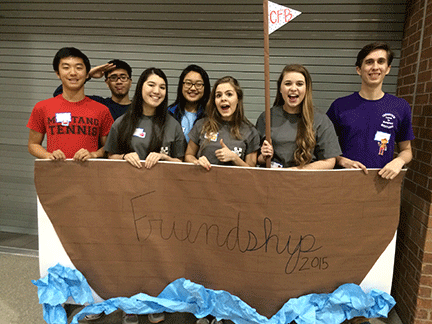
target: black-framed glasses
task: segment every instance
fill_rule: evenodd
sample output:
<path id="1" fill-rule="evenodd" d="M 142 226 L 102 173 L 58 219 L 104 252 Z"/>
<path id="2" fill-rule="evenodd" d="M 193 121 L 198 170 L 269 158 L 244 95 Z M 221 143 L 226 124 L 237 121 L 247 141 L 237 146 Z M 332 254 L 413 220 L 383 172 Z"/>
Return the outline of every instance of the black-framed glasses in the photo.
<path id="1" fill-rule="evenodd" d="M 189 89 L 193 87 L 191 86 L 195 86 L 196 89 L 199 90 L 203 88 L 204 87 L 204 83 L 200 81 L 198 81 L 194 83 L 192 81 L 188 80 L 187 80 L 183 82 L 184 87 L 187 89 Z"/>
<path id="2" fill-rule="evenodd" d="M 129 78 L 128 75 L 124 74 L 119 75 L 115 74 L 111 74 L 113 75 L 110 75 L 107 79 L 112 82 L 116 82 L 119 78 L 122 82 L 125 82 L 130 79 Z"/>

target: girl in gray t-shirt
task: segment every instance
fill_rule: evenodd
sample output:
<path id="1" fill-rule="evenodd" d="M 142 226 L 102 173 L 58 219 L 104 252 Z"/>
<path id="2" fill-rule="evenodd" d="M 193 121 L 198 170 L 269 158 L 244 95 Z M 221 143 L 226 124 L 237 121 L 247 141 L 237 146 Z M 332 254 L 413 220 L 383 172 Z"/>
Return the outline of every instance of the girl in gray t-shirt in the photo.
<path id="1" fill-rule="evenodd" d="M 266 164 L 266 159 L 271 159 L 272 167 L 278 167 L 302 169 L 333 169 L 337 157 L 341 154 L 338 140 L 332 122 L 324 113 L 314 109 L 312 101 L 312 80 L 308 71 L 303 65 L 293 64 L 285 67 L 281 73 L 277 83 L 278 90 L 274 104 L 270 111 L 271 119 L 271 143 L 265 136 L 265 112 L 259 116 L 256 126 L 263 142 L 258 159 L 258 164 Z"/>
<path id="2" fill-rule="evenodd" d="M 156 164 L 159 160 L 174 161 L 181 162 L 184 156 L 186 144 L 185 138 L 180 125 L 172 116 L 167 113 L 167 78 L 161 69 L 149 68 L 142 73 L 138 81 L 134 97 L 130 108 L 126 113 L 116 120 L 111 129 L 105 145 L 105 149 L 111 159 L 124 159 L 137 168 L 142 168 L 141 160 L 145 160 L 143 164 L 145 168 L 150 168 Z"/>
<path id="3" fill-rule="evenodd" d="M 206 108 L 207 117 L 196 122 L 189 134 L 190 139 L 185 156 L 185 161 L 200 165 L 209 171 L 211 164 L 243 166 L 250 167 L 256 167 L 257 153 L 260 146 L 260 140 L 258 132 L 255 128 L 247 119 L 244 114 L 243 101 L 243 92 L 237 80 L 232 77 L 228 76 L 217 80 L 211 92 L 209 101 Z"/>

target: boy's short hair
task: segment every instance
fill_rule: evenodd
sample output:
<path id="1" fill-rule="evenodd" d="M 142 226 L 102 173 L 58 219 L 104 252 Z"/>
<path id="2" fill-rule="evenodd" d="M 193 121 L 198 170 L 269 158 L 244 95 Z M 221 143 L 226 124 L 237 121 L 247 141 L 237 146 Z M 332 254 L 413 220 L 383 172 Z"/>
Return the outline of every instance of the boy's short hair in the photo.
<path id="1" fill-rule="evenodd" d="M 113 64 L 116 66 L 115 69 L 125 69 L 130 79 L 132 76 L 132 70 L 129 64 L 124 61 L 118 59 L 114 59 L 110 61 L 107 63 Z M 108 76 L 108 74 L 113 70 L 108 71 L 104 72 L 106 79 Z"/>
<path id="2" fill-rule="evenodd" d="M 387 53 L 387 57 L 388 65 L 390 66 L 392 62 L 394 54 L 389 45 L 385 42 L 374 42 L 363 47 L 360 51 L 357 56 L 356 64 L 355 65 L 360 68 L 361 68 L 364 58 L 368 55 L 373 51 L 382 49 L 386 51 Z"/>
<path id="3" fill-rule="evenodd" d="M 86 68 L 86 72 L 88 73 L 90 71 L 91 67 L 90 62 L 87 56 L 78 49 L 73 47 L 64 47 L 59 50 L 56 54 L 53 60 L 53 67 L 55 72 L 59 72 L 59 68 L 60 60 L 64 58 L 71 57 L 77 57 L 82 59 Z"/>

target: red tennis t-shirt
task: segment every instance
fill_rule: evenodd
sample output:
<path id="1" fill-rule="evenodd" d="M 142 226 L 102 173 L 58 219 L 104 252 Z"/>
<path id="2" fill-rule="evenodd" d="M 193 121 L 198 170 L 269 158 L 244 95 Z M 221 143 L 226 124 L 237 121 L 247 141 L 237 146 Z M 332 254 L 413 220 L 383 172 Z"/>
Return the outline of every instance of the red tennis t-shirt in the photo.
<path id="1" fill-rule="evenodd" d="M 107 107 L 87 97 L 78 102 L 70 102 L 64 99 L 62 95 L 57 96 L 40 102 L 35 105 L 28 122 L 27 127 L 39 133 L 46 134 L 47 140 L 47 151 L 52 152 L 59 149 L 66 155 L 66 158 L 73 158 L 76 152 L 82 148 L 86 149 L 90 152 L 98 151 L 98 140 L 100 137 L 107 136 L 113 123 L 113 119 Z"/>

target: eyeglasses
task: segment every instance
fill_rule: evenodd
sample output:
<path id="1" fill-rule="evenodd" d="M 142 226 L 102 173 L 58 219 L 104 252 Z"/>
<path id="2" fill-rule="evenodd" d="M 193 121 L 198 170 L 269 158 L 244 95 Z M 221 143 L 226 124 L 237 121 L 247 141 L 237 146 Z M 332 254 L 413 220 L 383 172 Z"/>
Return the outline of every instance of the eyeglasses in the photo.
<path id="1" fill-rule="evenodd" d="M 185 88 L 185 89 L 189 89 L 193 87 L 191 86 L 195 86 L 196 89 L 199 90 L 203 88 L 204 87 L 204 83 L 200 81 L 198 81 L 194 83 L 189 80 L 187 80 L 183 82 L 183 84 Z"/>
<path id="2" fill-rule="evenodd" d="M 119 78 L 122 82 L 125 82 L 130 79 L 129 78 L 126 74 L 116 75 L 118 74 L 114 74 L 110 75 L 107 79 L 112 82 L 116 82 Z"/>

